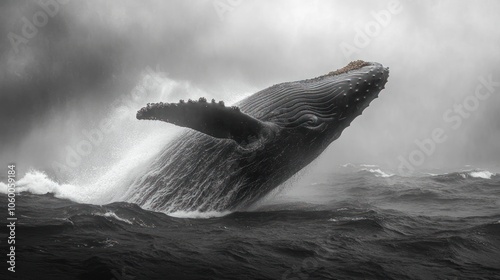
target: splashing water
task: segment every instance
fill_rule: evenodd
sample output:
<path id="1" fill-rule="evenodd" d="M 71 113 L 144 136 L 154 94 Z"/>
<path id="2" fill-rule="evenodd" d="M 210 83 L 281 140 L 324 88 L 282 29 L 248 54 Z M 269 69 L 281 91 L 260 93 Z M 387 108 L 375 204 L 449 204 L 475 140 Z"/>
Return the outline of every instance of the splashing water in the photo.
<path id="1" fill-rule="evenodd" d="M 56 198 L 67 199 L 80 203 L 85 203 L 101 205 L 119 201 L 138 202 L 138 198 L 145 194 L 140 185 L 134 185 L 134 179 L 143 177 L 145 175 L 154 175 L 156 171 L 150 164 L 154 158 L 161 154 L 170 141 L 181 133 L 183 129 L 175 126 L 157 122 L 140 122 L 135 119 L 136 111 L 146 103 L 160 100 L 170 102 L 176 101 L 176 92 L 184 92 L 183 98 L 195 98 L 201 96 L 211 97 L 210 95 L 192 86 L 186 82 L 178 82 L 165 77 L 161 77 L 161 83 L 155 85 L 143 81 L 152 78 L 146 75 L 137 83 L 146 87 L 147 96 L 142 98 L 131 98 L 128 105 L 113 109 L 107 116 L 112 126 L 119 128 L 107 135 L 101 144 L 93 147 L 92 153 L 84 158 L 85 163 L 72 169 L 72 174 L 62 181 L 56 180 L 42 170 L 30 170 L 16 182 L 16 192 L 27 192 L 38 195 L 53 194 Z M 209 217 L 225 215 L 218 212 L 203 213 L 183 211 L 178 211 L 171 214 L 182 217 L 197 216 Z M 154 201 L 160 199 L 164 193 L 159 191 L 149 203 L 140 204 L 143 208 L 163 212 L 172 212 L 168 208 L 155 207 Z M 7 193 L 8 184 L 0 181 L 0 193 Z M 114 160 L 103 160 L 102 157 L 112 153 L 116 156 Z"/>

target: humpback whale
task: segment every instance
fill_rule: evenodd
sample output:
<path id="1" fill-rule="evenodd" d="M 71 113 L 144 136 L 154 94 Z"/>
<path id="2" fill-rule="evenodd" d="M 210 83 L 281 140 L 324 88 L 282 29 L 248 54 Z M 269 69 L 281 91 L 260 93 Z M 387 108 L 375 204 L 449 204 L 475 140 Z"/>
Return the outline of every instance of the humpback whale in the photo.
<path id="1" fill-rule="evenodd" d="M 376 98 L 387 82 L 389 70 L 378 63 L 357 60 L 350 63 L 345 67 L 316 78 L 274 85 L 245 98 L 234 106 L 230 107 L 214 100 L 208 101 L 204 98 L 194 101 L 190 100 L 177 103 L 161 103 L 149 104 L 138 111 L 136 117 L 140 120 L 158 120 L 189 128 L 171 142 L 149 164 L 147 173 L 134 179 L 126 196 L 128 201 L 136 203 L 148 209 L 165 212 L 186 211 L 231 211 L 244 209 L 263 197 L 319 156 L 366 107 Z"/>

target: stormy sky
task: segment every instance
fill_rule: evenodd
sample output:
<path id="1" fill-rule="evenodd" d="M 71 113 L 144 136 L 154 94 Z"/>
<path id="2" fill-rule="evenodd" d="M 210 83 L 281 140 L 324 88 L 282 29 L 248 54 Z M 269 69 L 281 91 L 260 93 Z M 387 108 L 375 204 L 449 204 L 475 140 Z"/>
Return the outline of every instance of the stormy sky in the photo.
<path id="1" fill-rule="evenodd" d="M 277 83 L 315 77 L 339 68 L 356 59 L 379 62 L 391 68 L 389 81 L 381 95 L 323 154 L 315 164 L 316 168 L 324 169 L 349 162 L 377 164 L 397 169 L 402 159 L 415 162 L 415 168 L 445 168 L 470 166 L 499 170 L 500 144 L 500 56 L 499 1 L 241 1 L 233 0 L 199 1 L 75 1 L 8 1 L 0 2 L 0 164 L 16 163 L 21 173 L 33 168 L 50 172 L 52 162 L 64 162 L 65 147 L 75 145 L 81 137 L 82 130 L 95 127 L 115 109 L 113 102 L 129 95 L 137 86 L 147 69 L 160 72 L 165 81 L 175 82 L 175 87 L 169 89 L 168 100 L 141 99 L 141 103 L 193 98 L 203 95 L 232 103 L 250 94 Z M 428 143 L 437 128 L 442 142 L 420 147 L 415 142 Z M 112 149 L 99 151 L 98 156 L 106 158 Z M 433 150 L 425 155 L 425 148 Z"/>

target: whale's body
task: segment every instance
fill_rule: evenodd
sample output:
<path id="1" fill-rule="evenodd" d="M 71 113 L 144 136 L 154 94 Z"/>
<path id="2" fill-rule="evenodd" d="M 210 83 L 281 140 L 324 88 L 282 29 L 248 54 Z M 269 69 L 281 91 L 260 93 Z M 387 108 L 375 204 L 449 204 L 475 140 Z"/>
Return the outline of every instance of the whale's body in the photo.
<path id="1" fill-rule="evenodd" d="M 388 77 L 388 69 L 377 63 L 356 61 L 343 68 L 329 74 L 314 79 L 278 84 L 258 92 L 238 103 L 238 107 L 225 107 L 223 103 L 207 102 L 202 98 L 198 101 L 181 102 L 176 104 L 160 103 L 150 105 L 138 111 L 137 118 L 160 120 L 193 129 L 184 132 L 174 140 L 151 162 L 147 173 L 135 179 L 127 195 L 129 200 L 149 209 L 166 212 L 185 211 L 214 211 L 237 210 L 248 206 L 267 194 L 315 159 L 333 141 L 338 138 L 343 131 L 383 89 Z"/>

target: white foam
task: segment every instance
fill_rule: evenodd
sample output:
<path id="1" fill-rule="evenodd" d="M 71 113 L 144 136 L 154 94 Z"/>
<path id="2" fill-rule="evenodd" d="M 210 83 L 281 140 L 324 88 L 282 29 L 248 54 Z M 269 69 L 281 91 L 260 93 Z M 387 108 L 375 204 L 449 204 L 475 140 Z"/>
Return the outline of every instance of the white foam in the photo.
<path id="1" fill-rule="evenodd" d="M 129 224 L 133 224 L 134 223 L 129 220 L 124 218 L 122 218 L 118 216 L 113 212 L 111 211 L 109 211 L 103 214 L 102 215 L 97 213 L 93 215 L 108 217 L 116 219 L 116 220 L 124 222 Z"/>
<path id="2" fill-rule="evenodd" d="M 468 175 L 475 178 L 490 179 L 491 179 L 491 177 L 496 175 L 496 174 L 486 170 L 484 171 L 472 171 L 468 173 Z"/>
<path id="3" fill-rule="evenodd" d="M 205 212 L 195 211 L 177 211 L 170 213 L 166 213 L 167 215 L 178 218 L 204 218 L 202 219 L 210 218 L 221 217 L 229 214 L 233 212 L 229 211 L 221 211 L 223 212 L 215 211 L 209 211 Z"/>
<path id="4" fill-rule="evenodd" d="M 351 221 L 355 221 L 366 220 L 369 218 L 363 217 L 341 217 L 337 219 L 336 218 L 332 218 L 327 221 L 336 222 Z"/>
<path id="5" fill-rule="evenodd" d="M 381 169 L 361 169 L 361 171 L 367 171 L 371 173 L 375 174 L 376 177 L 380 177 L 385 178 L 394 176 L 394 174 L 391 174 L 383 172 Z"/>
<path id="6" fill-rule="evenodd" d="M 58 198 L 71 200 L 80 203 L 85 203 L 100 204 L 109 203 L 112 197 L 110 196 L 111 190 L 107 188 L 101 188 L 97 185 L 89 184 L 63 183 L 58 183 L 52 180 L 43 172 L 35 170 L 30 170 L 25 175 L 25 176 L 16 182 L 16 193 L 28 192 L 36 195 L 52 194 Z M 7 185 L 0 182 L 0 192 L 7 193 Z"/>
<path id="7" fill-rule="evenodd" d="M 28 192 L 41 195 L 49 193 L 53 193 L 55 197 L 62 198 L 66 198 L 71 197 L 71 194 L 75 192 L 78 188 L 71 184 L 59 184 L 49 179 L 45 173 L 35 170 L 31 170 L 25 174 L 25 176 L 16 182 L 16 187 L 15 189 L 17 193 Z M 7 184 L 0 182 L 0 192 L 7 193 Z"/>
<path id="8" fill-rule="evenodd" d="M 119 242 L 118 241 L 107 238 L 105 241 L 99 243 L 105 244 L 104 245 L 104 247 L 112 247 L 119 244 Z"/>
<path id="9" fill-rule="evenodd" d="M 439 174 L 425 173 L 432 176 L 439 176 L 454 175 L 458 175 L 464 179 L 471 178 L 469 177 L 476 178 L 487 179 L 491 179 L 492 176 L 498 175 L 487 170 L 473 169 L 475 170 L 464 170 L 456 172 L 447 173 Z"/>
<path id="10" fill-rule="evenodd" d="M 123 153 L 123 158 L 117 162 L 113 162 L 112 167 L 102 167 L 106 172 L 99 171 L 94 174 L 91 172 L 82 172 L 72 181 L 64 183 L 59 183 L 49 178 L 46 173 L 36 170 L 30 170 L 20 179 L 16 183 L 16 193 L 27 192 L 40 195 L 51 193 L 57 198 L 68 199 L 80 203 L 88 203 L 100 205 L 122 200 L 121 199 L 122 195 L 128 190 L 130 178 L 139 172 L 147 172 L 143 169 L 147 168 L 147 160 L 157 154 L 170 138 L 165 132 L 157 132 L 148 135 L 138 143 Z M 0 193 L 7 193 L 8 184 L 0 181 Z"/>

